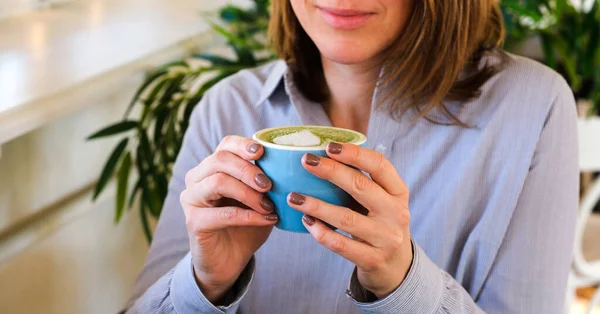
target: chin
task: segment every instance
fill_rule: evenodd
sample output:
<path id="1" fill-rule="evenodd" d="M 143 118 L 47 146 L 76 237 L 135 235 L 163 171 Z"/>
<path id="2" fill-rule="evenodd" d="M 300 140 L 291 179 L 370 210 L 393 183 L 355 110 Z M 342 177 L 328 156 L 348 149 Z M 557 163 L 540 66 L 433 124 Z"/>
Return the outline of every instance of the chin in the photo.
<path id="1" fill-rule="evenodd" d="M 360 49 L 360 45 L 351 45 L 346 44 L 342 45 L 317 45 L 319 50 L 323 57 L 335 63 L 344 64 L 348 65 L 351 64 L 359 64 L 371 60 L 375 57 L 376 52 L 367 51 Z"/>

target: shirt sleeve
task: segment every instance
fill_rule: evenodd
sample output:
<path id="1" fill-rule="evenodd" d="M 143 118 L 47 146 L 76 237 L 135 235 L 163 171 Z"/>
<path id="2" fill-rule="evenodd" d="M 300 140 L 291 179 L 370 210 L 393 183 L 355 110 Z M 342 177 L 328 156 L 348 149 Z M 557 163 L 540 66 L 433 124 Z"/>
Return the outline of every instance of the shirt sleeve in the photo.
<path id="1" fill-rule="evenodd" d="M 185 188 L 185 176 L 187 172 L 198 164 L 213 152 L 222 135 L 217 125 L 219 120 L 218 113 L 209 104 L 218 102 L 214 87 L 207 93 L 199 104 L 194 109 L 190 119 L 189 127 L 185 134 L 182 147 L 173 168 L 173 176 L 169 184 L 169 189 L 158 224 L 155 231 L 152 244 L 144 266 L 134 286 L 134 291 L 127 307 L 126 313 L 142 313 L 146 314 L 161 313 L 234 313 L 239 305 L 240 300 L 247 290 L 253 272 L 254 260 L 250 262 L 245 271 L 236 284 L 237 290 L 228 299 L 234 301 L 227 306 L 215 307 L 205 298 L 196 284 L 193 273 L 192 262 L 189 252 L 189 242 L 184 213 L 179 201 L 179 195 Z"/>
<path id="2" fill-rule="evenodd" d="M 254 271 L 254 257 L 249 263 L 232 289 L 228 294 L 228 300 L 227 305 L 215 305 L 208 301 L 199 288 L 194 278 L 191 254 L 188 253 L 177 265 L 174 269 L 170 271 L 149 288 L 129 309 L 126 313 L 171 313 L 178 314 L 189 313 L 212 314 L 233 314 L 237 312 L 241 301 L 248 291 L 249 287 Z"/>
<path id="3" fill-rule="evenodd" d="M 367 294 L 354 292 L 360 290 L 360 285 L 354 274 L 350 280 L 349 296 L 364 313 L 551 313 L 564 313 L 564 305 L 568 276 L 571 264 L 574 232 L 577 215 L 579 184 L 576 107 L 571 90 L 561 78 L 554 87 L 558 91 L 549 110 L 536 147 L 525 182 L 504 239 L 497 249 L 497 255 L 482 290 L 476 295 L 470 295 L 455 279 L 432 262 L 418 245 L 414 246 L 413 263 L 403 283 L 387 297 L 372 303 Z"/>

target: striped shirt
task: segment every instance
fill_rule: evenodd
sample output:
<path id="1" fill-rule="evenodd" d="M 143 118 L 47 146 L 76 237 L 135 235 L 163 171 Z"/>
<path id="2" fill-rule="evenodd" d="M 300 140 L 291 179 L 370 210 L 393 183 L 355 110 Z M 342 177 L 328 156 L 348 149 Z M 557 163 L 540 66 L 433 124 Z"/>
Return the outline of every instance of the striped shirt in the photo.
<path id="1" fill-rule="evenodd" d="M 471 128 L 434 124 L 424 119 L 411 123 L 415 113 L 410 112 L 394 120 L 386 109 L 372 105 L 367 134 L 367 148 L 378 150 L 390 160 L 410 189 L 411 232 L 414 242 L 413 263 L 403 283 L 387 297 L 373 302 L 352 291 L 359 291 L 356 280 L 350 280 L 355 265 L 324 248 L 309 235 L 285 232 L 275 228 L 236 283 L 231 305 L 215 307 L 203 296 L 194 279 L 184 215 L 179 199 L 185 174 L 213 152 L 224 135 L 250 136 L 262 128 L 289 125 L 332 125 L 322 106 L 307 100 L 298 90 L 284 61 L 276 61 L 254 69 L 242 71 L 224 80 L 210 90 L 195 109 L 173 172 L 168 194 L 148 257 L 128 307 L 128 313 L 479 313 L 562 313 L 570 264 L 578 202 L 578 178 L 576 110 L 572 92 L 563 78 L 540 63 L 508 54 L 503 70 L 484 85 L 479 99 L 465 104 L 449 103 L 448 107 Z"/>

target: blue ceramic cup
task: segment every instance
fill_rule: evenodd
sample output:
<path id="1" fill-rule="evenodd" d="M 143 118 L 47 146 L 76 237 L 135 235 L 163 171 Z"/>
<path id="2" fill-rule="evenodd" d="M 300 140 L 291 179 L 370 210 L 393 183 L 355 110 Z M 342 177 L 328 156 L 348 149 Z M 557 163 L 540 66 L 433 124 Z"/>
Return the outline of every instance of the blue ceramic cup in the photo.
<path id="1" fill-rule="evenodd" d="M 287 196 L 292 192 L 314 197 L 332 204 L 342 206 L 349 206 L 352 199 L 346 192 L 328 181 L 320 179 L 304 169 L 301 163 L 302 157 L 307 153 L 327 157 L 325 150 L 328 141 L 322 141 L 319 146 L 303 147 L 283 145 L 276 144 L 269 140 L 268 135 L 277 134 L 288 134 L 296 132 L 300 129 L 308 129 L 315 134 L 344 134 L 337 141 L 334 135 L 334 141 L 345 142 L 363 146 L 367 139 L 363 134 L 350 130 L 330 127 L 312 126 L 291 127 L 280 127 L 261 130 L 254 134 L 253 139 L 260 143 L 264 148 L 264 155 L 256 163 L 272 182 L 272 188 L 267 194 L 275 205 L 279 220 L 276 226 L 280 229 L 295 232 L 308 233 L 302 222 L 303 213 L 297 211 L 289 206 L 287 202 Z"/>

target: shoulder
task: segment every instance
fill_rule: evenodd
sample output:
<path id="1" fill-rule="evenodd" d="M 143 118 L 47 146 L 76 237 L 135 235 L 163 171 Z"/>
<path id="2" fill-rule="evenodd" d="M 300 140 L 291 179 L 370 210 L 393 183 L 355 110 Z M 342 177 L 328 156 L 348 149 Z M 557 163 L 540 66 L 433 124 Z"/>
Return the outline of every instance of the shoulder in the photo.
<path id="1" fill-rule="evenodd" d="M 277 77 L 281 78 L 286 64 L 281 60 L 277 60 L 262 65 L 255 68 L 245 69 L 238 72 L 220 81 L 209 90 L 206 95 L 211 99 L 221 100 L 226 99 L 228 100 L 235 99 L 238 101 L 225 103 L 220 106 L 226 106 L 235 105 L 236 107 L 243 106 L 254 106 L 259 99 L 266 88 L 270 88 L 267 84 L 269 80 L 277 79 Z"/>
<path id="2" fill-rule="evenodd" d="M 492 84 L 498 91 L 505 94 L 505 96 L 514 96 L 528 102 L 533 105 L 537 105 L 549 109 L 555 99 L 572 97 L 573 93 L 570 87 L 564 78 L 558 73 L 549 67 L 535 60 L 520 56 L 504 52 L 502 65 L 496 79 Z"/>
<path id="3" fill-rule="evenodd" d="M 576 110 L 572 90 L 564 78 L 554 70 L 539 62 L 528 58 L 503 52 L 500 57 L 492 59 L 489 63 L 497 63 L 500 71 L 483 86 L 479 101 L 483 110 L 502 114 L 493 116 L 507 118 L 516 123 L 532 126 L 542 126 L 554 106 L 564 107 L 563 110 Z"/>

